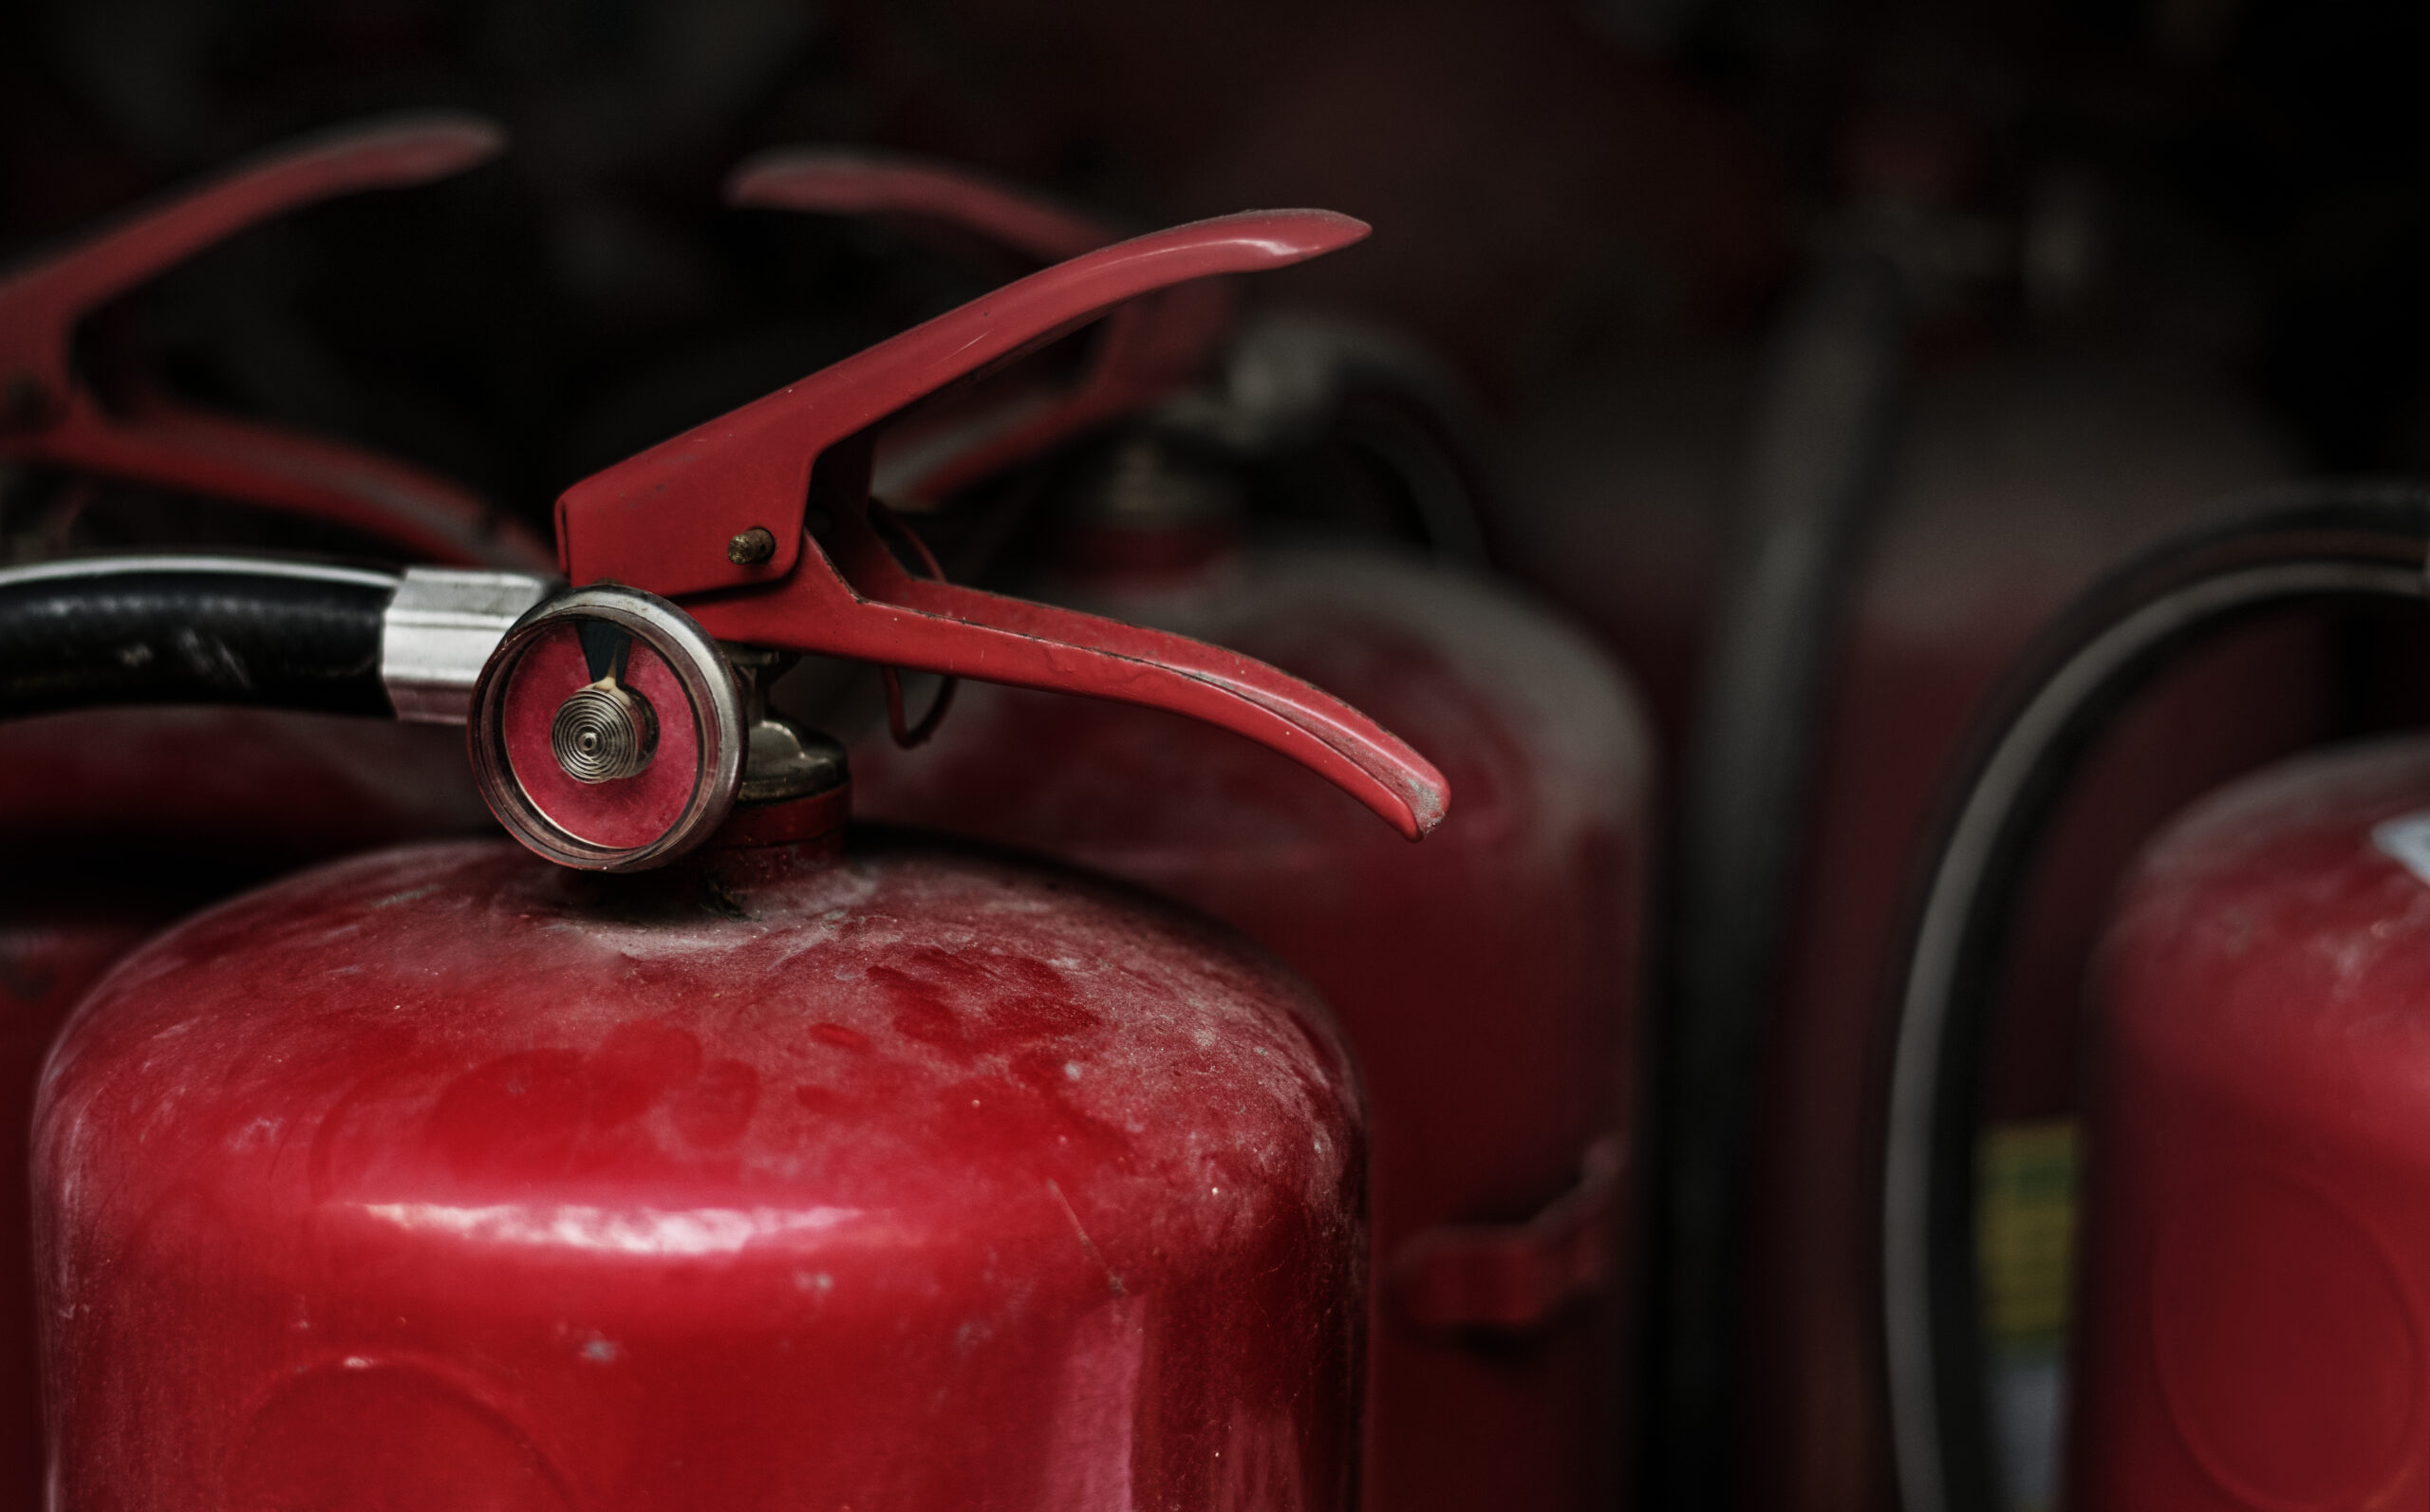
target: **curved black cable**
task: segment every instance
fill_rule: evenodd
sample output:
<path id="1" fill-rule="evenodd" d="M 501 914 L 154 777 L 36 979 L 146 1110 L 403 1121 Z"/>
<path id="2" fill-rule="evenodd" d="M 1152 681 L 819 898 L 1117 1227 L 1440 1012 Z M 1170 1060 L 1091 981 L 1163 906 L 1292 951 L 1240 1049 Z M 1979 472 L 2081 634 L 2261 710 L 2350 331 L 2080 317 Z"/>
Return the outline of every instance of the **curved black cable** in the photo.
<path id="1" fill-rule="evenodd" d="M 1888 258 L 1851 255 L 1825 267 L 1804 296 L 1776 345 L 1757 420 L 1732 579 L 1717 612 L 1715 644 L 1702 675 L 1680 820 L 1670 1001 L 1658 1028 L 1659 1073 L 1651 1080 L 1657 1190 L 1648 1326 L 1653 1370 L 1645 1432 L 1649 1501 L 1678 1512 L 1704 1512 L 1729 1504 L 1734 1469 L 1729 1455 L 1743 1227 L 1755 1086 L 1808 818 L 1815 730 L 1851 574 L 1896 434 L 1906 318 L 1905 280 Z"/>
<path id="2" fill-rule="evenodd" d="M 386 574 L 345 569 L 222 558 L 134 557 L 63 562 L 0 571 L 0 719 L 87 706 L 136 703 L 227 703 L 384 717 L 392 712 L 382 676 L 382 622 L 398 582 Z"/>
<path id="3" fill-rule="evenodd" d="M 1990 705 L 1935 844 L 1925 852 L 1895 1011 L 1881 1204 L 1882 1278 L 1892 1429 L 1906 1512 L 1996 1512 L 2002 1506 L 1985 1382 L 1975 1232 L 1975 1139 L 1989 1029 L 2010 924 L 2039 848 L 2082 757 L 2121 705 L 2171 662 L 2225 628 L 2270 610 L 2308 602 L 2421 602 L 2430 544 L 2430 490 L 2394 485 L 2318 485 L 2172 539 L 2114 571 L 2078 599 L 2036 642 Z"/>

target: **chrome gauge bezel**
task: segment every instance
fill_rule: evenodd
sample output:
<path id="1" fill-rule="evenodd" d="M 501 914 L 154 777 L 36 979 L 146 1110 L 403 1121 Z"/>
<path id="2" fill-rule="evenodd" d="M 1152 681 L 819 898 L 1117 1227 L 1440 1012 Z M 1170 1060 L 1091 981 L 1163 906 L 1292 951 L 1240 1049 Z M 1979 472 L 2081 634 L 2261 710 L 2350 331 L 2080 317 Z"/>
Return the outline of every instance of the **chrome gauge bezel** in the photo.
<path id="1" fill-rule="evenodd" d="M 654 594 L 616 585 L 596 585 L 566 591 L 533 607 L 508 630 L 482 668 L 473 690 L 468 726 L 468 749 L 479 792 L 495 816 L 521 844 L 552 862 L 578 869 L 618 872 L 643 870 L 662 865 L 698 847 L 724 823 L 737 800 L 746 746 L 742 703 L 732 668 L 720 645 L 680 608 Z M 700 748 L 699 776 L 680 816 L 660 837 L 641 847 L 620 848 L 584 840 L 551 819 L 527 793 L 508 759 L 503 724 L 506 693 L 517 665 L 538 639 L 562 622 L 599 619 L 621 627 L 665 661 L 689 701 Z M 660 710 L 660 720 L 675 712 Z"/>

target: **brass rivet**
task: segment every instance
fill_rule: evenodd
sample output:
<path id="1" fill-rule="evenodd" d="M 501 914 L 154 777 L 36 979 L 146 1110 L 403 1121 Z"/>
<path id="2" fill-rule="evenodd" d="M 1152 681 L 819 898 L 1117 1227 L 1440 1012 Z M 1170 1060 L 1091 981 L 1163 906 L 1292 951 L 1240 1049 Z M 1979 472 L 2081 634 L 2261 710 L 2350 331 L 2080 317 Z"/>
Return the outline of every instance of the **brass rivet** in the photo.
<path id="1" fill-rule="evenodd" d="M 731 563 L 739 566 L 756 566 L 769 561 L 776 552 L 776 538 L 768 528 L 756 526 L 731 537 L 726 551 Z"/>

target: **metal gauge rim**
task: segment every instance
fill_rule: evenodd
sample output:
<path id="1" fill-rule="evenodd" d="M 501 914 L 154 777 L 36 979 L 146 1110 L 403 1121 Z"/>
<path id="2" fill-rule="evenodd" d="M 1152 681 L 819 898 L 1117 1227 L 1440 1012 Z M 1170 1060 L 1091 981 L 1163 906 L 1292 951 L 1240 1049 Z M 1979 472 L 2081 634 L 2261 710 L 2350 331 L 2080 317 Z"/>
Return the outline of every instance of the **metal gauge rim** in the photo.
<path id="1" fill-rule="evenodd" d="M 733 807 L 740 781 L 745 741 L 740 696 L 722 650 L 686 613 L 656 595 L 614 584 L 574 588 L 535 606 L 515 622 L 484 664 L 473 690 L 467 739 L 477 786 L 492 813 L 521 844 L 552 862 L 585 870 L 631 871 L 651 868 L 692 849 L 722 825 Z M 658 654 L 677 679 L 690 703 L 700 740 L 700 775 L 680 816 L 658 839 L 631 848 L 599 844 L 574 835 L 554 822 L 533 802 L 515 775 L 505 746 L 504 704 L 514 671 L 540 636 L 564 622 L 585 619 L 613 623 Z"/>

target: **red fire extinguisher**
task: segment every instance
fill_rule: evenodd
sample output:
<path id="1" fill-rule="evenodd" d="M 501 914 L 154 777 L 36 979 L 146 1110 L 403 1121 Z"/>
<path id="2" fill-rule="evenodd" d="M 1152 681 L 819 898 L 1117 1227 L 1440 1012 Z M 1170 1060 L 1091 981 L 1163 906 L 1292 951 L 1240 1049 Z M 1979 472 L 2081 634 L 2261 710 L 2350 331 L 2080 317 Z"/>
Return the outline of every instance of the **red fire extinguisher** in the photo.
<path id="1" fill-rule="evenodd" d="M 768 712 L 765 682 L 803 651 L 1094 696 L 1210 720 L 1315 768 L 1413 839 L 1442 818 L 1443 776 L 1362 715 L 1257 662 L 1173 636 L 910 577 L 883 544 L 867 494 L 874 437 L 910 401 L 1057 329 L 1178 280 L 1299 261 L 1363 235 L 1357 222 L 1307 211 L 1236 216 L 1139 238 L 1052 268 L 577 483 L 558 502 L 566 591 L 525 573 L 375 572 L 269 563 L 67 563 L 0 577 L 0 636 L 21 636 L 9 705 L 178 698 L 212 688 L 187 668 L 114 657 L 115 646 L 183 626 L 245 658 L 255 700 L 463 719 L 484 797 L 525 848 L 466 841 L 357 857 L 220 905 L 140 950 L 87 999 L 48 1064 L 37 1123 L 38 1248 L 55 1501 L 61 1505 L 390 1506 L 1347 1506 L 1353 1477 L 1363 1270 L 1363 1134 L 1351 1066 L 1312 995 L 1212 926 L 1086 876 L 840 831 L 848 790 L 840 749 Z"/>
<path id="2" fill-rule="evenodd" d="M 1584 1510 L 1618 1495 L 1631 1191 L 1624 1156 L 1635 1115 L 1637 1002 L 1652 785 L 1650 742 L 1630 686 L 1577 636 L 1502 589 L 1374 546 L 1257 543 L 1247 533 L 1242 477 L 1222 439 L 1260 427 L 1232 419 L 1219 391 L 1101 442 L 1091 461 L 1068 467 L 1038 596 L 1230 646 L 1336 691 L 1445 757 L 1464 812 L 1414 857 L 1263 753 L 1181 720 L 1137 720 L 1096 706 L 1002 688 L 972 689 L 917 752 L 874 737 L 852 751 L 858 805 L 866 813 L 1019 846 L 1142 884 L 1239 927 L 1306 975 L 1339 1017 L 1366 1076 L 1374 1125 L 1375 1293 L 1371 1342 L 1366 1505 L 1401 1512 L 1478 1505 Z M 902 159 L 797 150 L 762 159 L 737 177 L 737 198 L 805 209 L 917 212 L 983 233 L 1035 202 L 953 170 Z M 1079 407 L 1024 406 L 1035 435 Z M 1382 386 L 1373 368 L 1343 362 L 1343 382 Z M 1155 312 L 1133 307 L 1152 346 Z"/>
<path id="3" fill-rule="evenodd" d="M 2421 1430 L 2421 1108 L 2416 1026 L 2424 956 L 2415 943 L 2430 864 L 2430 763 L 2417 738 L 2297 758 L 2206 798 L 2145 850 L 2112 912 L 2086 1037 L 2088 1203 L 2070 1381 L 2068 1505 L 2151 1508 L 2394 1505 L 2430 1486 Z M 2417 488 L 2355 486 L 2314 488 L 2168 543 L 2109 576 L 2046 634 L 1994 712 L 1928 865 L 1897 1002 L 1879 1220 L 1892 1419 L 1904 1504 L 1920 1512 L 2001 1505 L 2001 1446 L 1988 1411 L 1976 1147 L 1988 1048 L 2017 911 L 2080 767 L 2132 694 L 2244 622 L 2286 607 L 2418 604 L 2430 503 Z"/>

